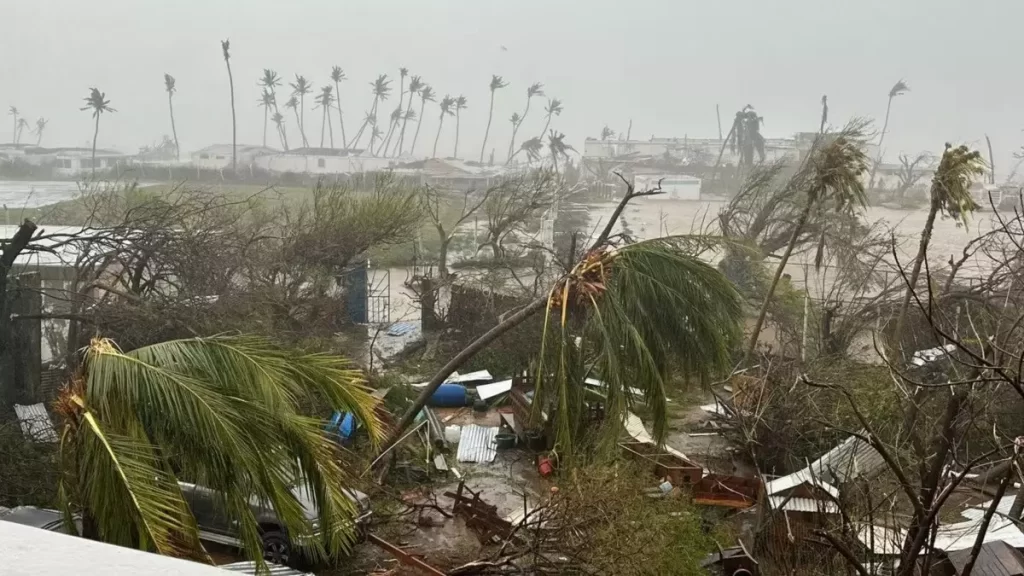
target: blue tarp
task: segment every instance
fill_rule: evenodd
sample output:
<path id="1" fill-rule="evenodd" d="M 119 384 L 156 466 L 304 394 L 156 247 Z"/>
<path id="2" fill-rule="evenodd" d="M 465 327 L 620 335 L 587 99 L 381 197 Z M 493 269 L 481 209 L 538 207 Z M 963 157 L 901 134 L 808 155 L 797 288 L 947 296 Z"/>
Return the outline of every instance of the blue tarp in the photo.
<path id="1" fill-rule="evenodd" d="M 330 423 L 326 426 L 329 431 L 337 430 L 340 436 L 344 440 L 350 439 L 354 436 L 356 429 L 356 422 L 353 415 L 350 413 L 335 412 Z"/>

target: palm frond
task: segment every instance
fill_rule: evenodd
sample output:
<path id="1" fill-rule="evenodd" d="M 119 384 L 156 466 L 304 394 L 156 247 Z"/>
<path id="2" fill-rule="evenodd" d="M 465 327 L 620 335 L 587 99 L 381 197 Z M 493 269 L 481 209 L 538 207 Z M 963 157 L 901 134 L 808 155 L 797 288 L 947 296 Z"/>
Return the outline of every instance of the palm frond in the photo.
<path id="1" fill-rule="evenodd" d="M 932 201 L 938 203 L 940 210 L 957 221 L 964 222 L 970 213 L 979 208 L 970 192 L 970 188 L 975 178 L 985 175 L 987 166 L 979 151 L 971 151 L 967 146 L 963 145 L 954 148 L 951 144 L 947 143 L 932 181 L 931 192 Z"/>
<path id="2" fill-rule="evenodd" d="M 274 509 L 291 535 L 312 534 L 312 527 L 292 489 L 299 484 L 316 504 L 327 541 L 313 545 L 313 554 L 321 556 L 347 550 L 354 541 L 354 506 L 343 491 L 348 480 L 339 463 L 337 449 L 324 432 L 321 419 L 304 416 L 299 409 L 313 398 L 336 410 L 352 412 L 376 442 L 383 434 L 373 412 L 376 401 L 368 392 L 358 371 L 338 356 L 301 354 L 253 337 L 219 337 L 176 340 L 121 353 L 110 341 L 95 340 L 86 351 L 79 410 L 64 400 L 65 434 L 77 447 L 78 494 L 68 496 L 95 516 L 102 538 L 176 554 L 198 550 L 198 535 L 190 516 L 183 517 L 174 494 L 179 476 L 207 487 L 221 495 L 223 509 L 236 521 L 248 554 L 261 563 L 259 526 L 250 506 L 255 501 Z"/>
<path id="3" fill-rule="evenodd" d="M 583 375 L 592 370 L 604 382 L 607 421 L 600 435 L 604 445 L 613 445 L 620 432 L 625 412 L 636 400 L 630 395 L 629 388 L 642 390 L 643 400 L 653 411 L 655 437 L 663 440 L 667 423 L 667 391 L 674 384 L 669 373 L 681 374 L 686 381 L 707 382 L 712 375 L 730 369 L 730 350 L 740 336 L 742 300 L 732 284 L 719 272 L 690 253 L 688 241 L 680 238 L 666 238 L 627 245 L 617 249 L 600 249 L 589 255 L 552 291 L 537 375 L 538 395 L 557 408 L 556 441 L 561 456 L 571 457 L 583 440 Z"/>
<path id="4" fill-rule="evenodd" d="M 908 85 L 901 79 L 893 85 L 889 92 L 889 98 L 893 98 L 896 96 L 901 95 L 910 90 Z"/>

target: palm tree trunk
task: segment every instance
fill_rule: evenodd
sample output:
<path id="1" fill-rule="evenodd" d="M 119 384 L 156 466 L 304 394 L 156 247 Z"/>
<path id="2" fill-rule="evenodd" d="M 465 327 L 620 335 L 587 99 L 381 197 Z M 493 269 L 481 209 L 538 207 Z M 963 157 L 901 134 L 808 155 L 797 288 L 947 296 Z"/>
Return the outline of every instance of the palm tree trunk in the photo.
<path id="1" fill-rule="evenodd" d="M 720 166 L 721 160 L 724 154 L 724 151 L 728 143 L 735 133 L 736 128 L 736 124 L 734 123 L 726 137 L 722 142 L 722 145 L 711 174 L 710 183 L 713 184 L 716 178 L 718 169 Z"/>
<path id="2" fill-rule="evenodd" d="M 393 135 L 397 126 L 397 120 L 390 122 L 389 130 L 386 135 L 381 147 L 378 148 L 378 153 L 382 153 L 382 155 L 386 157 Z"/>
<path id="3" fill-rule="evenodd" d="M 493 115 L 493 111 L 494 95 L 495 91 L 491 90 L 488 121 L 485 129 L 485 133 L 483 141 L 481 148 L 479 160 L 480 164 L 483 164 L 485 150 Z"/>
<path id="4" fill-rule="evenodd" d="M 95 178 L 96 168 L 96 150 L 98 134 L 99 122 L 99 111 L 97 110 L 95 117 L 95 125 L 93 142 L 92 146 L 91 161 L 91 175 L 93 179 Z"/>
<path id="5" fill-rule="evenodd" d="M 882 158 L 882 146 L 887 129 L 891 110 L 891 103 L 894 96 L 890 96 L 888 100 L 887 107 L 882 130 L 879 138 L 878 151 L 870 173 L 868 186 L 866 190 L 870 191 L 873 187 L 877 168 Z"/>
<path id="6" fill-rule="evenodd" d="M 547 133 L 551 120 L 551 114 L 548 114 L 546 120 L 545 126 L 541 133 L 538 137 L 542 140 Z"/>
<path id="7" fill-rule="evenodd" d="M 519 129 L 525 120 L 530 108 L 531 98 L 528 97 L 524 113 L 517 123 L 513 126 L 513 133 L 510 142 L 506 164 L 510 163 L 513 155 L 514 143 Z"/>
<path id="8" fill-rule="evenodd" d="M 909 309 L 910 301 L 919 278 L 922 266 L 925 260 L 939 206 L 933 198 L 928 216 L 925 223 L 920 240 L 918 252 L 908 282 L 908 286 L 901 305 L 892 339 L 892 348 L 897 349 L 901 347 L 901 341 L 907 314 Z"/>
<path id="9" fill-rule="evenodd" d="M 813 204 L 809 200 L 807 205 L 801 213 L 786 249 L 778 265 L 772 282 L 764 299 L 745 354 L 744 364 L 748 362 L 754 352 L 760 332 L 764 324 L 769 306 L 786 266 L 809 216 Z"/>
<path id="10" fill-rule="evenodd" d="M 325 111 L 327 118 L 327 122 L 331 148 L 334 149 L 333 130 L 333 124 L 330 118 L 330 108 L 325 106 Z"/>
<path id="11" fill-rule="evenodd" d="M 421 100 L 421 107 L 420 111 L 419 118 L 412 143 L 410 149 L 410 154 L 414 154 L 416 143 L 418 139 L 418 135 L 424 119 L 423 112 L 424 114 L 425 104 L 426 100 Z"/>
<path id="12" fill-rule="evenodd" d="M 323 148 L 325 139 L 325 135 L 326 121 L 327 117 L 326 114 L 327 108 L 325 105 L 324 110 L 322 116 L 322 120 L 321 135 L 320 147 Z"/>
<path id="13" fill-rule="evenodd" d="M 308 147 L 308 143 L 302 127 L 302 123 L 299 110 L 297 108 L 293 108 L 297 123 L 300 128 L 300 134 L 302 138 L 303 144 L 304 147 Z"/>
<path id="14" fill-rule="evenodd" d="M 172 133 L 174 138 L 176 151 L 176 160 L 180 161 L 180 148 L 178 138 L 176 131 L 176 125 L 174 116 L 172 95 L 169 91 L 168 96 L 169 110 L 172 127 Z M 40 131 L 40 141 L 41 139 L 41 129 Z"/>
<path id="15" fill-rule="evenodd" d="M 343 149 L 347 149 L 348 144 L 347 137 L 345 133 L 345 129 L 344 124 L 340 102 L 340 89 L 339 84 L 336 80 L 335 84 L 336 102 L 337 107 L 342 138 Z"/>
<path id="16" fill-rule="evenodd" d="M 232 116 L 232 170 L 237 173 L 237 133 L 236 112 L 232 70 L 231 72 L 230 62 L 226 57 L 225 59 L 227 70 L 229 77 L 230 97 Z"/>
<path id="17" fill-rule="evenodd" d="M 42 129 L 39 129 L 37 135 L 37 142 L 36 147 L 40 146 L 43 132 Z M 173 119 L 172 121 L 172 127 L 173 125 Z M 177 145 L 176 143 L 176 147 L 177 149 Z M 177 143 L 177 138 L 176 141 Z"/>
<path id="18" fill-rule="evenodd" d="M 300 106 L 301 112 L 297 112 L 297 120 L 299 124 L 301 136 L 303 141 L 303 147 L 308 147 L 309 146 L 307 138 L 304 131 L 304 94 L 300 94 Z"/>
<path id="19" fill-rule="evenodd" d="M 365 129 L 369 123 L 370 116 L 375 117 L 378 99 L 375 95 L 374 101 L 371 108 L 370 115 L 366 118 L 355 136 L 350 144 L 353 146 L 357 145 Z M 371 139 L 371 146 L 372 144 L 372 137 Z"/>
<path id="20" fill-rule="evenodd" d="M 12 140 L 14 144 L 17 144 L 18 125 L 18 121 L 17 114 L 14 114 L 13 117 Z"/>
<path id="21" fill-rule="evenodd" d="M 436 151 L 443 124 L 444 115 L 442 114 L 440 117 L 439 127 L 436 135 L 433 149 L 432 158 L 436 158 Z"/>
<path id="22" fill-rule="evenodd" d="M 985 137 L 988 149 L 989 155 L 989 184 L 994 185 L 995 183 L 995 171 L 994 156 L 991 141 L 988 135 L 986 133 Z"/>
<path id="23" fill-rule="evenodd" d="M 263 137 L 262 142 L 262 146 L 266 148 L 266 139 L 268 120 L 269 111 L 269 107 L 264 106 L 265 111 L 264 118 Z"/>
<path id="24" fill-rule="evenodd" d="M 458 148 L 460 136 L 461 122 L 461 112 L 457 107 L 456 112 L 456 124 L 457 122 L 456 131 L 456 135 L 454 149 L 453 157 L 457 159 L 458 157 Z"/>
<path id="25" fill-rule="evenodd" d="M 403 118 L 402 127 L 400 135 L 398 142 L 398 148 L 395 154 L 396 157 L 401 155 L 404 147 L 404 137 L 407 125 L 407 122 L 410 114 L 413 101 L 411 96 L 407 105 L 405 117 Z"/>

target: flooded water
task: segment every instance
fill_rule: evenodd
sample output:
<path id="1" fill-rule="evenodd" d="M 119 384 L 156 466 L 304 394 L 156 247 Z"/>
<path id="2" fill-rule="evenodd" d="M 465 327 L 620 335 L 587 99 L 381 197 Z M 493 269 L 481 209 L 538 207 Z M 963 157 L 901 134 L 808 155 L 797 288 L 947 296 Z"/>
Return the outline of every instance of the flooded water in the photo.
<path id="1" fill-rule="evenodd" d="M 0 204 L 10 209 L 21 208 L 34 208 L 59 202 L 73 198 L 79 191 L 79 183 L 66 181 L 6 181 L 0 180 Z"/>

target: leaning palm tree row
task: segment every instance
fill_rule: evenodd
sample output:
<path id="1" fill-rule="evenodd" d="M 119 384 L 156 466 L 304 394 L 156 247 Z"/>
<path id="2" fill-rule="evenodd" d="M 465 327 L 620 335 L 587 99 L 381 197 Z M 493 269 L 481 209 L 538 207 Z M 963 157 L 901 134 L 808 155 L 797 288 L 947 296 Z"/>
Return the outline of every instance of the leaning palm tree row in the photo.
<path id="1" fill-rule="evenodd" d="M 235 523 L 246 552 L 265 570 L 259 520 L 253 513 L 252 501 L 272 506 L 290 536 L 306 539 L 314 559 L 349 550 L 356 539 L 353 520 L 357 512 L 345 491 L 351 477 L 343 470 L 336 445 L 322 431 L 320 419 L 308 417 L 301 408 L 314 402 L 355 415 L 375 444 L 383 433 L 373 410 L 376 403 L 359 372 L 343 358 L 291 351 L 254 337 L 216 337 L 169 341 L 124 352 L 109 340 L 96 339 L 85 350 L 81 368 L 61 393 L 55 405 L 63 423 L 58 457 L 61 468 L 59 499 L 67 517 L 81 516 L 83 536 L 119 545 L 210 561 L 199 539 L 199 530 L 178 481 L 195 482 L 215 491 L 223 500 L 219 503 Z M 311 522 L 304 510 L 303 496 L 314 502 L 317 519 Z"/>
<path id="2" fill-rule="evenodd" d="M 527 88 L 527 100 L 525 109 L 522 115 L 515 114 L 512 121 L 513 129 L 508 150 L 506 164 L 510 161 L 512 157 L 515 144 L 515 140 L 521 125 L 529 113 L 531 100 L 535 96 L 544 96 L 543 88 L 543 84 L 539 83 L 535 83 Z"/>

